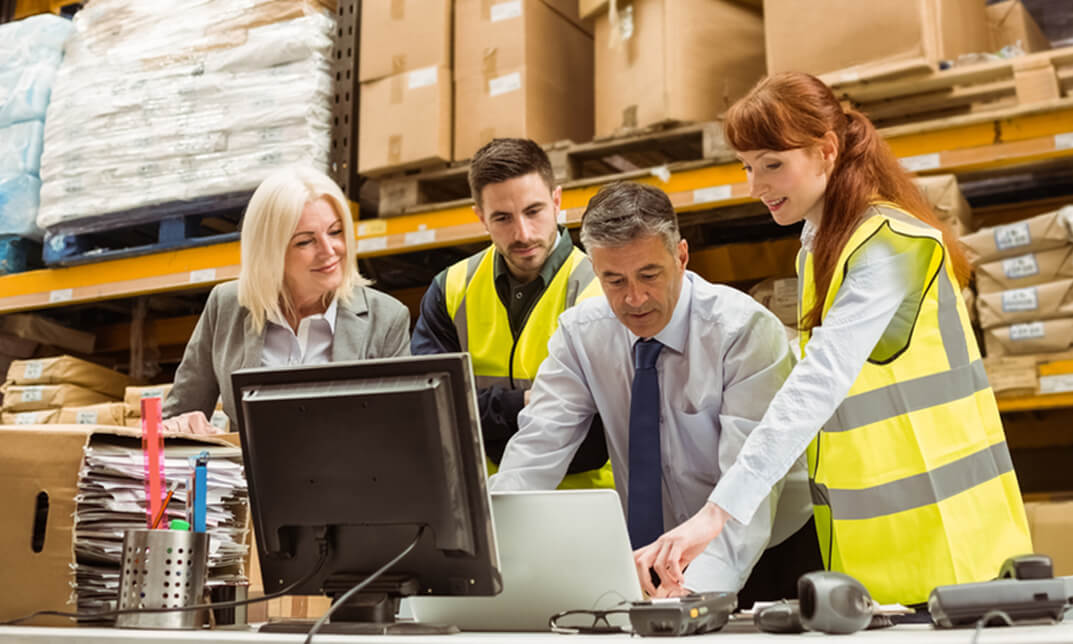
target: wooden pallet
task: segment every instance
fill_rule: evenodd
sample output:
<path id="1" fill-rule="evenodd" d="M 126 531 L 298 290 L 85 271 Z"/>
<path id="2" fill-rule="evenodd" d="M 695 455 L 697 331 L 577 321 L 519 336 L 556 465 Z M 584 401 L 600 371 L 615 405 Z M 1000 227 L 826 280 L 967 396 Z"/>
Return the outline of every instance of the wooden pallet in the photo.
<path id="1" fill-rule="evenodd" d="M 989 112 L 1013 106 L 1023 106 L 1073 95 L 1073 47 L 1066 47 L 1006 60 L 987 62 L 942 70 L 918 60 L 869 68 L 837 71 L 821 76 L 839 98 L 864 112 L 880 128 L 973 113 Z"/>
<path id="2" fill-rule="evenodd" d="M 110 259 L 130 257 L 163 251 L 235 240 L 239 238 L 239 223 L 252 192 L 244 191 L 200 198 L 187 202 L 176 202 L 144 207 L 61 223 L 46 229 L 42 257 L 47 266 L 68 266 Z"/>
<path id="3" fill-rule="evenodd" d="M 580 144 L 566 141 L 545 145 L 557 182 L 567 187 L 663 172 L 663 168 L 683 163 L 706 162 L 715 163 L 733 160 L 733 155 L 724 141 L 721 122 L 681 123 L 673 122 L 618 133 L 614 136 Z M 400 173 L 394 176 L 381 178 L 379 184 L 379 216 L 386 217 L 456 207 L 470 202 L 468 179 L 469 162 L 457 162 L 449 167 Z"/>

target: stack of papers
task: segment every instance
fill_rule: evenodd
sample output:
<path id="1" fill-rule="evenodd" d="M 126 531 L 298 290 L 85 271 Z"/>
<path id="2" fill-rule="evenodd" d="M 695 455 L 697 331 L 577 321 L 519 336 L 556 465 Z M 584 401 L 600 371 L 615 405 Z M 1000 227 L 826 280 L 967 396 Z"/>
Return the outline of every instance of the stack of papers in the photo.
<path id="1" fill-rule="evenodd" d="M 119 585 L 120 561 L 124 532 L 129 529 L 145 529 L 147 525 L 144 457 L 141 448 L 101 435 L 93 439 L 85 449 L 83 467 L 80 472 L 75 520 L 75 590 L 79 611 L 101 611 L 115 608 Z M 169 445 L 165 447 L 165 487 L 176 485 L 162 526 L 172 519 L 185 519 L 187 489 L 191 474 L 190 457 L 209 451 L 206 530 L 210 534 L 208 587 L 246 583 L 244 564 L 248 551 L 248 495 L 240 448 L 205 445 Z"/>

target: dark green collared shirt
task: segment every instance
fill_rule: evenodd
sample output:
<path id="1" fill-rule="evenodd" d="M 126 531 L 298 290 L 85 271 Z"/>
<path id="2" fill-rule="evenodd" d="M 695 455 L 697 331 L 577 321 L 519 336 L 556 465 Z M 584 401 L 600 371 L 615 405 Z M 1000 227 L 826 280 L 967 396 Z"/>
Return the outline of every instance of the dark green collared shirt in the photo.
<path id="1" fill-rule="evenodd" d="M 571 254 L 574 247 L 571 237 L 563 227 L 559 225 L 557 243 L 535 279 L 526 284 L 519 282 L 509 271 L 505 260 L 501 255 L 497 255 L 493 268 L 494 281 L 497 293 L 508 312 L 508 318 L 512 332 L 516 336 L 521 331 L 532 308 Z"/>

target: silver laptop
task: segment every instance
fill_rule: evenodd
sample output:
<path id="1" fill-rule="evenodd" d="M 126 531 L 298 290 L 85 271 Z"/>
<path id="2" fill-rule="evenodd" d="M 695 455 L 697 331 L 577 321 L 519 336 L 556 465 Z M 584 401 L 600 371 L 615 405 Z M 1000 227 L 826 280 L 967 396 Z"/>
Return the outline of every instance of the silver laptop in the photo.
<path id="1" fill-rule="evenodd" d="M 421 622 L 453 624 L 464 630 L 489 631 L 547 631 L 549 617 L 561 611 L 580 609 L 610 609 L 625 601 L 641 600 L 642 593 L 635 569 L 620 500 L 614 490 L 594 490 L 497 493 L 491 495 L 493 520 L 500 560 L 504 588 L 501 594 L 491 597 L 434 597 L 412 598 L 408 602 L 413 618 Z M 613 624 L 628 624 L 628 617 L 610 616 Z"/>

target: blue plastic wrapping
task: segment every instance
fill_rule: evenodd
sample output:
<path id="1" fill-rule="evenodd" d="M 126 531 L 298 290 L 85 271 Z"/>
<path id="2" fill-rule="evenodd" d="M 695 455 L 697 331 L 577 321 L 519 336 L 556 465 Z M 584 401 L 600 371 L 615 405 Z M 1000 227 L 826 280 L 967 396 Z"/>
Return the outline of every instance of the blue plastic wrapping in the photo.
<path id="1" fill-rule="evenodd" d="M 0 25 L 0 128 L 25 120 L 44 120 L 57 70 L 61 62 L 64 44 L 73 27 L 69 20 L 49 14 L 42 14 L 14 22 Z"/>
<path id="2" fill-rule="evenodd" d="M 38 212 L 41 181 L 35 176 L 28 174 L 0 174 L 0 235 L 13 234 L 41 241 L 43 232 L 36 226 L 36 217 Z"/>
<path id="3" fill-rule="evenodd" d="M 44 125 L 42 120 L 32 120 L 18 123 L 4 127 L 0 127 L 0 175 L 26 173 L 35 175 L 39 174 L 43 140 Z"/>

